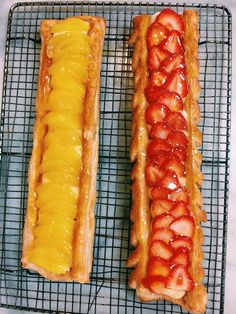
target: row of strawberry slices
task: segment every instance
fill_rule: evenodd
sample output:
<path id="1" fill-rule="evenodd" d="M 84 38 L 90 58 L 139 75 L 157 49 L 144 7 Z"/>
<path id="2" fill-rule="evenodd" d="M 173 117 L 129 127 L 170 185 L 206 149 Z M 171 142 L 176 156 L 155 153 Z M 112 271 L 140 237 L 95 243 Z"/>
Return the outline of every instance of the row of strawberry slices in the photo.
<path id="1" fill-rule="evenodd" d="M 194 283 L 189 271 L 191 253 L 193 249 L 192 239 L 195 227 L 194 220 L 189 209 L 189 195 L 185 187 L 186 183 L 186 166 L 188 142 L 188 134 L 183 102 L 188 92 L 188 87 L 186 79 L 183 40 L 184 24 L 181 16 L 169 9 L 162 11 L 148 29 L 147 37 L 149 81 L 145 91 L 146 98 L 149 104 L 145 115 L 150 141 L 147 148 L 148 161 L 145 174 L 146 182 L 150 192 L 151 201 L 151 235 L 149 251 L 149 258 L 146 277 L 143 281 L 144 285 L 153 292 L 159 294 L 170 294 L 170 289 L 181 292 L 176 298 L 182 297 L 186 291 L 191 291 L 194 287 Z"/>

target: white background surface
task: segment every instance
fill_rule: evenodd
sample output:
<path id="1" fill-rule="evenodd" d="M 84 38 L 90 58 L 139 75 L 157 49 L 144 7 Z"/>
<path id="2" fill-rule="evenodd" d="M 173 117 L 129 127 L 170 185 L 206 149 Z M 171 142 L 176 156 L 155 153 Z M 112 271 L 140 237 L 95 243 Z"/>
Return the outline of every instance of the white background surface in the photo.
<path id="1" fill-rule="evenodd" d="M 236 111 L 234 107 L 234 103 L 236 99 L 236 59 L 235 55 L 236 43 L 236 23 L 234 23 L 236 16 L 236 0 L 212 1 L 203 0 L 195 2 L 218 4 L 227 6 L 231 10 L 233 25 L 233 56 L 232 69 L 233 73 L 232 95 L 232 106 L 231 151 L 230 174 L 230 189 L 229 198 L 228 221 L 228 238 L 227 243 L 226 276 L 225 305 L 225 314 L 236 314 L 236 289 L 235 285 L 236 281 L 236 208 L 235 210 L 236 202 L 236 150 L 234 146 L 236 142 Z M 16 2 L 23 2 L 20 0 L 16 1 L 12 0 L 0 0 L 0 100 L 1 102 L 3 68 L 4 56 L 4 49 L 6 34 L 8 10 Z M 23 312 L 4 309 L 0 309 L 0 314 L 9 313 L 23 313 Z M 178 1 L 169 0 L 170 3 L 175 3 Z M 187 3 L 191 3 L 193 1 L 184 1 Z M 25 2 L 31 2 L 28 0 L 24 0 Z"/>

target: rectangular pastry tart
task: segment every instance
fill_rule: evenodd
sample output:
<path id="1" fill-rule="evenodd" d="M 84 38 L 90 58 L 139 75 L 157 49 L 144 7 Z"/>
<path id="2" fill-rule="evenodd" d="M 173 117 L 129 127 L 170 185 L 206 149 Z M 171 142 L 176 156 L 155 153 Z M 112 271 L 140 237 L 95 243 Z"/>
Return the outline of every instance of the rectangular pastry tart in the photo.
<path id="1" fill-rule="evenodd" d="M 36 271 L 49 280 L 88 282 L 92 266 L 94 234 L 94 207 L 96 196 L 96 177 L 98 158 L 99 97 L 101 59 L 105 29 L 105 20 L 97 17 L 82 17 L 73 17 L 62 20 L 44 20 L 41 25 L 41 37 L 42 41 L 38 90 L 36 102 L 36 117 L 34 131 L 34 141 L 28 176 L 29 185 L 27 210 L 23 236 L 22 263 L 24 267 Z"/>
<path id="2" fill-rule="evenodd" d="M 151 16 L 146 15 L 134 17 L 134 30 L 130 38 L 130 43 L 134 46 L 132 62 L 132 68 L 134 75 L 134 93 L 132 105 L 133 114 L 132 121 L 131 161 L 135 163 L 132 172 L 132 200 L 131 219 L 133 223 L 131 233 L 131 243 L 135 248 L 128 260 L 128 267 L 136 267 L 131 275 L 129 283 L 130 287 L 136 289 L 137 296 L 143 301 L 150 301 L 164 299 L 180 305 L 192 313 L 204 313 L 207 301 L 207 293 L 202 281 L 204 274 L 202 266 L 203 255 L 201 246 L 203 241 L 203 235 L 200 222 L 206 220 L 206 215 L 202 208 L 202 197 L 199 189 L 202 183 L 202 174 L 199 168 L 201 164 L 201 155 L 198 149 L 201 144 L 201 134 L 197 127 L 200 116 L 198 101 L 200 92 L 199 79 L 198 44 L 198 13 L 191 10 L 184 10 L 182 16 L 170 9 L 165 9 L 160 12 Z"/>

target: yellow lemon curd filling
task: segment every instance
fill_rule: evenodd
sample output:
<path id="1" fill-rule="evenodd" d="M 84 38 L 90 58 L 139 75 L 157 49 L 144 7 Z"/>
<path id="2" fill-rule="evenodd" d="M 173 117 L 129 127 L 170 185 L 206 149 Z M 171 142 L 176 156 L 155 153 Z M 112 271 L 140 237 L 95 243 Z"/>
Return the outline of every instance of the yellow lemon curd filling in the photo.
<path id="1" fill-rule="evenodd" d="M 43 150 L 40 168 L 41 178 L 36 191 L 37 195 L 36 204 L 38 212 L 37 224 L 34 230 L 35 238 L 30 249 L 28 256 L 29 261 L 55 274 L 66 274 L 72 266 L 72 249 L 73 233 L 76 216 L 79 193 L 79 181 L 82 165 L 82 112 L 89 72 L 89 67 L 91 52 L 91 43 L 88 35 L 90 24 L 78 18 L 69 18 L 52 26 L 52 37 L 47 44 L 47 55 L 52 61 L 48 71 L 50 78 L 50 90 L 47 101 L 43 106 L 47 112 L 42 121 L 47 127 L 47 131 L 43 141 Z"/>

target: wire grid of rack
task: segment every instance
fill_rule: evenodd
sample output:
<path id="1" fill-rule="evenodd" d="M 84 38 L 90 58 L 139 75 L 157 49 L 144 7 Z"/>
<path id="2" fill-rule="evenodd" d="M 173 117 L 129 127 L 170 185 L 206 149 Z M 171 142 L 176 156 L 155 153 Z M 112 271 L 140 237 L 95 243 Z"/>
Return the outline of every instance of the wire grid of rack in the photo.
<path id="1" fill-rule="evenodd" d="M 1 164 L 0 227 L 1 241 L 0 245 L 1 271 L 0 289 L 1 299 L 1 306 L 27 310 L 42 311 L 88 313 L 184 313 L 179 307 L 163 301 L 143 304 L 136 299 L 134 291 L 130 290 L 127 284 L 130 271 L 126 267 L 127 258 L 132 249 L 129 245 L 130 175 L 129 149 L 130 139 L 131 103 L 133 91 L 133 82 L 131 68 L 132 49 L 128 47 L 127 40 L 132 30 L 132 18 L 139 14 L 152 14 L 164 7 L 169 6 L 181 13 L 184 8 L 192 8 L 199 12 L 199 22 L 200 38 L 199 44 L 200 78 L 202 90 L 200 98 L 201 114 L 200 128 L 203 133 L 202 155 L 203 159 L 202 170 L 205 178 L 202 189 L 203 198 L 208 220 L 203 226 L 205 237 L 203 248 L 204 252 L 205 283 L 209 294 L 207 313 L 223 313 L 228 193 L 230 117 L 231 85 L 231 15 L 226 7 L 200 4 L 186 5 L 135 3 L 67 3 L 34 2 L 30 3 L 19 3 L 10 8 L 6 46 L 1 126 Z M 82 285 L 75 283 L 51 282 L 30 271 L 22 269 L 20 263 L 23 225 L 27 198 L 27 170 L 32 147 L 32 135 L 35 113 L 35 100 L 38 76 L 40 45 L 39 27 L 41 19 L 60 18 L 79 14 L 105 16 L 107 23 L 107 29 L 103 53 L 103 59 L 101 75 L 101 98 L 99 164 L 97 180 L 98 192 L 96 208 L 96 227 L 93 268 L 90 284 Z"/>

